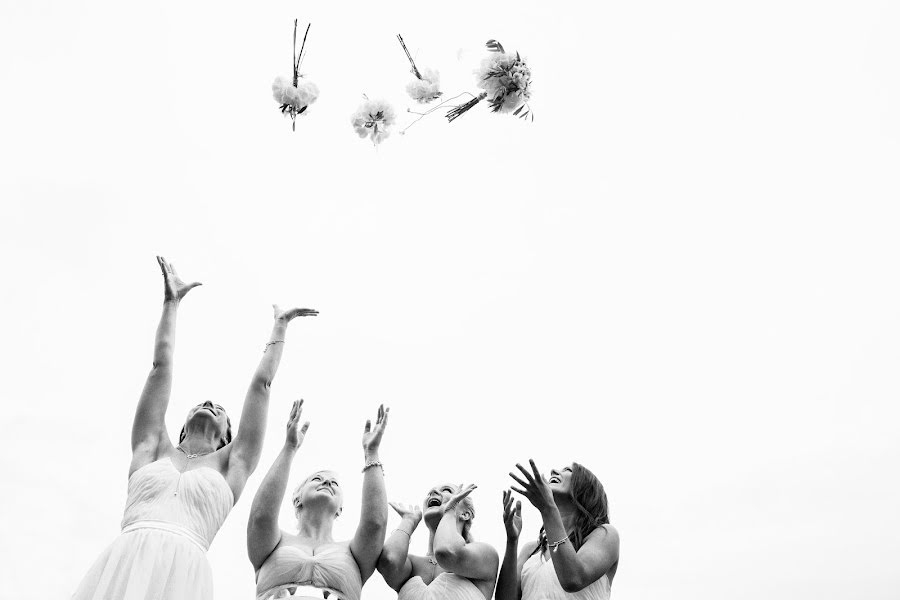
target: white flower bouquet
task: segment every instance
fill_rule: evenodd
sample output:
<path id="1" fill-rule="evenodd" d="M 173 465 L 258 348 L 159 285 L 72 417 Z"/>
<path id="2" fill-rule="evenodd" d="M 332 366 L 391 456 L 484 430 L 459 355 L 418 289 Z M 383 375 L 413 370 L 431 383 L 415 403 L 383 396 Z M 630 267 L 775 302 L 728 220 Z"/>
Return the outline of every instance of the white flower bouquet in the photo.
<path id="1" fill-rule="evenodd" d="M 318 98 L 319 92 L 318 87 L 313 83 L 307 80 L 299 72 L 300 65 L 303 57 L 307 35 L 311 24 L 307 26 L 301 46 L 300 54 L 296 52 L 297 22 L 295 18 L 294 29 L 294 54 L 292 63 L 293 71 L 293 79 L 289 80 L 283 77 L 277 76 L 272 86 L 273 96 L 283 115 L 289 115 L 292 120 L 292 131 L 296 126 L 296 117 L 305 113 L 309 106 Z"/>
<path id="2" fill-rule="evenodd" d="M 387 102 L 383 100 L 370 100 L 366 98 L 351 117 L 351 123 L 356 133 L 362 138 L 369 137 L 376 146 L 389 136 L 396 121 L 396 114 L 394 108 Z"/>
<path id="3" fill-rule="evenodd" d="M 410 97 L 420 103 L 427 103 L 440 97 L 442 93 L 440 90 L 440 77 L 438 71 L 427 67 L 420 69 L 417 67 L 401 35 L 399 33 L 397 37 L 411 65 L 411 73 L 416 77 L 408 83 L 406 87 L 406 91 Z"/>
<path id="4" fill-rule="evenodd" d="M 486 44 L 489 54 L 475 72 L 478 86 L 484 91 L 465 104 L 455 107 L 446 114 L 447 118 L 451 122 L 470 109 L 479 102 L 487 98 L 493 113 L 511 113 L 521 118 L 534 117 L 527 102 L 531 96 L 531 70 L 518 52 L 508 54 L 497 40 L 489 40 Z"/>

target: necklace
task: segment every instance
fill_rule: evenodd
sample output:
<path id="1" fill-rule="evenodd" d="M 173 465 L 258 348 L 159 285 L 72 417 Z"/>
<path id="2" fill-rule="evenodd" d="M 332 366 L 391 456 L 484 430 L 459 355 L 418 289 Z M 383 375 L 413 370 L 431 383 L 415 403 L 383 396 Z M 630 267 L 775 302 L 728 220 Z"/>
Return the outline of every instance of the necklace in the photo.
<path id="1" fill-rule="evenodd" d="M 427 555 L 426 557 L 428 560 L 432 565 L 432 582 L 435 578 L 436 570 L 437 564 L 438 564 L 436 560 L 433 556 Z"/>
<path id="2" fill-rule="evenodd" d="M 206 452 L 189 454 L 180 445 L 176 448 L 181 451 L 185 454 L 186 458 L 190 460 L 191 459 L 206 455 L 214 451 L 210 450 Z"/>

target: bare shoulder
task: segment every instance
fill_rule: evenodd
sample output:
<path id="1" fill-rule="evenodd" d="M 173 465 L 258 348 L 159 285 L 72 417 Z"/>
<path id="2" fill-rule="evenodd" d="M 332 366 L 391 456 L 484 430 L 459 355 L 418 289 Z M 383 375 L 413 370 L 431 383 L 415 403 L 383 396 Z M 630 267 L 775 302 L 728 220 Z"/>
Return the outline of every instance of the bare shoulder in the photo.
<path id="1" fill-rule="evenodd" d="M 130 478 L 133 473 L 143 467 L 160 460 L 172 456 L 175 452 L 174 447 L 169 439 L 167 434 L 164 431 L 160 436 L 156 437 L 151 436 L 134 447 L 128 474 Z"/>
<path id="2" fill-rule="evenodd" d="M 594 549 L 606 551 L 613 551 L 617 556 L 619 547 L 619 534 L 616 528 L 609 524 L 605 524 L 598 527 L 589 533 L 583 545 Z"/>
<path id="3" fill-rule="evenodd" d="M 526 559 L 532 555 L 538 547 L 538 544 L 535 540 L 524 543 L 519 553 L 519 559 Z"/>
<path id="4" fill-rule="evenodd" d="M 491 545 L 485 542 L 480 542 L 476 541 L 467 543 L 466 547 L 478 553 L 485 558 L 490 557 L 499 560 L 499 555 L 496 549 Z"/>
<path id="5" fill-rule="evenodd" d="M 617 544 L 619 539 L 619 534 L 616 528 L 610 524 L 605 524 L 596 528 L 589 533 L 586 540 L 600 539 L 603 540 L 615 541 Z"/>

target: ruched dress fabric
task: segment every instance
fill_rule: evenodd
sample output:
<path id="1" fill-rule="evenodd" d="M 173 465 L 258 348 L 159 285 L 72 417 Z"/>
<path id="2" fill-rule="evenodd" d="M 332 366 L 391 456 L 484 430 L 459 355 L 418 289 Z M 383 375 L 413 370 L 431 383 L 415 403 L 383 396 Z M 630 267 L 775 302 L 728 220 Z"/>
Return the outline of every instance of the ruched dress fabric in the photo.
<path id="1" fill-rule="evenodd" d="M 576 592 L 567 592 L 563 590 L 551 560 L 544 560 L 539 553 L 535 553 L 525 563 L 522 568 L 521 580 L 522 590 L 522 600 L 610 600 L 610 581 L 605 574 L 599 579 L 583 589 Z"/>
<path id="2" fill-rule="evenodd" d="M 305 549 L 287 544 L 278 546 L 266 560 L 257 573 L 257 600 L 269 600 L 292 597 L 295 586 L 311 586 L 330 592 L 329 600 L 334 599 L 336 595 L 340 600 L 359 600 L 363 583 L 358 566 L 349 549 L 349 541 L 320 546 L 313 554 L 309 554 Z"/>
<path id="3" fill-rule="evenodd" d="M 127 501 L 120 535 L 95 561 L 73 596 L 74 600 L 211 600 L 213 596 L 212 572 L 206 557 L 206 551 L 233 506 L 233 494 L 222 474 L 210 467 L 202 467 L 180 472 L 169 458 L 163 458 L 138 469 L 129 477 Z"/>
<path id="4" fill-rule="evenodd" d="M 484 595 L 475 584 L 468 579 L 450 572 L 442 572 L 427 585 L 423 581 L 420 576 L 411 577 L 401 588 L 398 593 L 398 600 L 485 600 Z"/>

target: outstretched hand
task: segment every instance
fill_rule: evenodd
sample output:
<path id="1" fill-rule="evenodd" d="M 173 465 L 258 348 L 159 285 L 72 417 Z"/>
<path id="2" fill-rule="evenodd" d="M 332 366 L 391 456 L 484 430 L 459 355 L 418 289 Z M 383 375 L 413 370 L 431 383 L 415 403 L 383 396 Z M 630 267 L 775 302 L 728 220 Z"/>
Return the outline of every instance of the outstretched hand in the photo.
<path id="1" fill-rule="evenodd" d="M 411 521 L 416 525 L 422 520 L 422 509 L 417 505 L 408 505 L 401 503 L 389 502 L 389 504 L 401 517 L 403 519 Z"/>
<path id="2" fill-rule="evenodd" d="M 294 401 L 286 429 L 286 440 L 285 444 L 290 448 L 296 450 L 301 446 L 305 438 L 306 433 L 310 424 L 309 420 L 303 423 L 302 427 L 298 427 L 302 411 L 303 399 L 298 401 Z"/>
<path id="3" fill-rule="evenodd" d="M 445 513 L 455 510 L 459 503 L 473 491 L 478 487 L 474 484 L 469 484 L 468 486 L 464 486 L 460 491 L 452 495 L 448 501 L 443 506 L 443 512 Z"/>
<path id="4" fill-rule="evenodd" d="M 314 309 L 302 308 L 292 308 L 287 310 L 283 310 L 277 305 L 273 303 L 274 315 L 275 320 L 280 320 L 287 323 L 297 317 L 316 316 L 318 315 L 318 311 Z"/>
<path id="5" fill-rule="evenodd" d="M 522 488 L 511 486 L 512 490 L 526 497 L 531 503 L 536 508 L 540 511 L 555 505 L 553 495 L 548 482 L 544 476 L 540 473 L 533 460 L 529 459 L 531 470 L 530 474 L 522 465 L 517 463 L 516 466 L 524 476 L 524 480 L 511 472 L 509 474 Z"/>
<path id="6" fill-rule="evenodd" d="M 513 505 L 512 491 L 508 490 L 503 490 L 503 519 L 506 530 L 507 539 L 514 540 L 518 539 L 522 529 L 521 501 L 516 500 L 514 508 Z"/>
<path id="7" fill-rule="evenodd" d="M 174 265 L 167 262 L 162 256 L 156 256 L 157 260 L 162 272 L 164 280 L 164 300 L 168 302 L 179 302 L 192 288 L 202 285 L 199 281 L 187 284 L 182 281 L 175 270 Z"/>
<path id="8" fill-rule="evenodd" d="M 363 448 L 366 453 L 377 451 L 380 445 L 385 428 L 387 424 L 389 412 L 389 408 L 384 408 L 383 404 L 379 406 L 374 429 L 372 426 L 371 420 L 367 420 L 364 430 L 362 442 Z"/>

